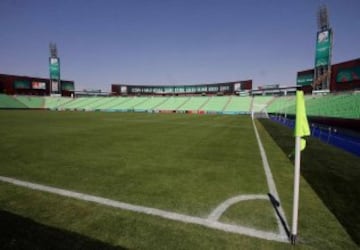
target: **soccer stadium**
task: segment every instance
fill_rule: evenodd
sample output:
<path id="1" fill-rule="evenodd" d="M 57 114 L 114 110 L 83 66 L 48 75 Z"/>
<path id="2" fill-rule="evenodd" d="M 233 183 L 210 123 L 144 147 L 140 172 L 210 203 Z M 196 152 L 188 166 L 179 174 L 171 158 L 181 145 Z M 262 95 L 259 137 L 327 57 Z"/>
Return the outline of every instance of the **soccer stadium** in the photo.
<path id="1" fill-rule="evenodd" d="M 75 91 L 75 81 L 60 79 L 60 61 L 55 44 L 50 43 L 49 78 L 4 74 L 0 74 L 1 161 L 0 174 L 0 217 L 1 225 L 0 248 L 11 249 L 293 249 L 358 249 L 360 245 L 360 190 L 359 185 L 360 129 L 360 58 L 331 65 L 332 31 L 327 22 L 326 7 L 319 10 L 320 23 L 316 43 L 315 66 L 311 69 L 300 69 L 296 72 L 297 82 L 293 86 L 265 85 L 254 89 L 252 79 L 227 82 L 175 85 L 111 84 L 109 93 Z M 295 142 L 300 105 L 299 100 L 303 101 L 305 118 L 308 122 L 309 133 L 305 134 L 306 146 L 301 152 L 301 174 L 298 185 L 299 201 L 294 222 L 295 179 L 294 166 L 300 154 Z M 303 100 L 297 95 L 304 92 Z"/>

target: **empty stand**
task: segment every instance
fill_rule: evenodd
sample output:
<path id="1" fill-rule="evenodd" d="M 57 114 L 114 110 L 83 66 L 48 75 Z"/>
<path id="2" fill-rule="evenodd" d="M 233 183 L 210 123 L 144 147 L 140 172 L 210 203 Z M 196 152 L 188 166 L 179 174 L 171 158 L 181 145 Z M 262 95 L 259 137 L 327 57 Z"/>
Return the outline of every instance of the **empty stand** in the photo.
<path id="1" fill-rule="evenodd" d="M 19 109 L 23 109 L 28 108 L 25 104 L 19 101 L 14 97 L 16 96 L 11 96 L 3 94 L 0 94 L 0 108 Z"/>
<path id="2" fill-rule="evenodd" d="M 330 95 L 320 95 L 306 96 L 306 110 L 308 116 L 323 117 L 348 118 L 351 119 L 360 119 L 360 93 L 342 93 L 342 94 Z M 267 108 L 268 113 L 290 114 L 295 115 L 295 99 L 294 95 L 289 97 L 284 97 L 276 98 Z"/>
<path id="3" fill-rule="evenodd" d="M 157 105 L 156 110 L 173 111 L 177 110 L 187 102 L 190 98 L 191 97 L 170 97 L 164 102 L 158 106 Z"/>
<path id="4" fill-rule="evenodd" d="M 252 98 L 248 96 L 244 97 L 236 96 L 232 96 L 229 102 L 225 108 L 224 108 L 223 112 L 228 113 L 249 113 L 250 111 L 250 107 Z"/>
<path id="5" fill-rule="evenodd" d="M 128 111 L 147 112 L 158 111 L 182 111 L 215 113 L 234 114 L 248 114 L 252 111 L 260 112 L 264 110 L 269 113 L 295 115 L 295 96 L 285 96 L 281 97 L 265 96 L 258 96 L 254 97 L 246 96 L 182 96 L 178 97 L 174 96 L 159 97 L 153 96 L 131 97 L 81 97 L 77 98 L 61 97 L 19 96 L 13 96 L 0 94 L 0 108 L 12 109 L 39 109 L 62 110 L 95 111 Z M 356 92 L 348 93 L 305 96 L 306 100 L 307 115 L 317 117 L 329 117 L 355 119 L 360 119 L 360 94 Z"/>
<path id="6" fill-rule="evenodd" d="M 268 104 L 276 97 L 272 96 L 254 96 L 253 98 L 251 110 L 255 112 L 259 112 L 263 110 L 264 108 L 268 106 Z"/>
<path id="7" fill-rule="evenodd" d="M 209 97 L 190 97 L 190 99 L 182 106 L 177 110 L 185 111 L 190 110 L 196 111 L 201 109 L 200 108 L 209 100 Z"/>
<path id="8" fill-rule="evenodd" d="M 73 100 L 72 98 L 62 97 L 44 97 L 44 108 L 52 110 L 56 110 L 58 108 L 62 105 Z"/>
<path id="9" fill-rule="evenodd" d="M 34 109 L 39 109 L 44 108 L 44 98 L 39 96 L 18 96 L 15 98 L 29 108 Z"/>
<path id="10" fill-rule="evenodd" d="M 149 97 L 144 101 L 140 103 L 139 104 L 134 106 L 134 110 L 137 111 L 142 111 L 153 110 L 158 106 L 167 101 L 170 97 Z"/>
<path id="11" fill-rule="evenodd" d="M 225 106 L 228 102 L 230 97 L 228 96 L 214 96 L 210 98 L 209 98 L 208 102 L 203 106 L 202 107 L 201 109 L 208 112 L 221 112 L 224 108 Z"/>

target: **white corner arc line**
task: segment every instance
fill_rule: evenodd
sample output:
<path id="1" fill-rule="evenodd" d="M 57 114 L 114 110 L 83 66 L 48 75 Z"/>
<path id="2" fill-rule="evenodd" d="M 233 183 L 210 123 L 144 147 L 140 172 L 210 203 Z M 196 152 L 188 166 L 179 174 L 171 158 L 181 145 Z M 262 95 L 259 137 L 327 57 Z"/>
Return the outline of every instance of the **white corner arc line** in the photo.
<path id="1" fill-rule="evenodd" d="M 23 181 L 12 178 L 0 176 L 0 181 L 1 181 L 15 185 L 25 187 L 31 189 L 50 193 L 85 201 L 93 202 L 99 204 L 131 211 L 151 215 L 185 223 L 188 223 L 200 225 L 210 228 L 249 236 L 267 240 L 282 242 L 288 242 L 288 238 L 283 235 L 270 232 L 262 231 L 242 226 L 228 224 L 203 218 L 186 215 L 153 208 L 130 204 L 109 199 L 72 191 Z"/>
<path id="2" fill-rule="evenodd" d="M 255 124 L 255 120 L 253 118 L 252 120 L 253 126 L 258 144 L 261 157 L 267 181 L 270 194 L 272 194 L 279 202 L 281 204 L 279 196 L 276 187 L 267 158 L 266 153 L 265 151 L 258 132 L 257 128 Z M 277 215 L 275 211 L 274 212 L 276 217 L 278 221 L 279 229 L 281 235 L 286 236 L 287 236 L 284 227 L 283 227 L 279 217 Z M 284 221 L 287 227 L 289 228 L 288 225 L 285 214 L 283 210 L 281 205 L 280 204 L 278 208 L 280 214 Z"/>
<path id="3" fill-rule="evenodd" d="M 261 195 L 251 194 L 249 195 L 241 195 L 233 197 L 228 199 L 222 203 L 216 208 L 212 211 L 212 212 L 208 217 L 208 219 L 213 221 L 217 221 L 226 210 L 232 205 L 242 201 L 254 200 L 258 199 L 267 200 L 269 199 L 267 195 Z"/>

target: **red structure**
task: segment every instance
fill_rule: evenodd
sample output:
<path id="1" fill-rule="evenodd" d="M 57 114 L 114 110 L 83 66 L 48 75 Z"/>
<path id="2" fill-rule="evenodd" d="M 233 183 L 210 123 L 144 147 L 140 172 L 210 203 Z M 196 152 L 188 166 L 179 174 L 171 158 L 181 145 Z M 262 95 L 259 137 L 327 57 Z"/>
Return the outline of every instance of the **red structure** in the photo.
<path id="1" fill-rule="evenodd" d="M 349 90 L 360 89 L 360 58 L 357 59 L 340 63 L 333 65 L 332 68 L 330 86 L 330 90 L 331 92 L 340 91 L 345 91 Z"/>
<path id="2" fill-rule="evenodd" d="M 12 95 L 18 94 L 21 95 L 31 95 L 46 96 L 50 95 L 50 80 L 47 78 L 42 78 L 27 76 L 10 75 L 4 74 L 0 74 L 0 93 Z M 69 81 L 61 80 L 61 90 L 60 94 L 63 96 L 71 96 L 74 92 L 74 81 Z"/>
<path id="3" fill-rule="evenodd" d="M 360 89 L 360 58 L 352 60 L 343 62 L 331 65 L 329 92 L 349 91 L 359 89 Z M 297 74 L 297 85 L 302 87 L 305 93 L 311 93 L 313 90 L 314 73 L 314 69 L 310 69 L 306 70 L 300 71 Z"/>

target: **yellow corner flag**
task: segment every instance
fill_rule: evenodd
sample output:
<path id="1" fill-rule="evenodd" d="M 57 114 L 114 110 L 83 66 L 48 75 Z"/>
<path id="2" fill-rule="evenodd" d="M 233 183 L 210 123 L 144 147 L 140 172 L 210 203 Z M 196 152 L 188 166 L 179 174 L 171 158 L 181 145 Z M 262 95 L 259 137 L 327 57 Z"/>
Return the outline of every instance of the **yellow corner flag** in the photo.
<path id="1" fill-rule="evenodd" d="M 301 137 L 310 135 L 310 130 L 306 114 L 305 103 L 303 91 L 296 91 L 296 111 L 295 134 L 295 149 L 294 172 L 294 188 L 293 205 L 293 209 L 292 226 L 290 239 L 292 244 L 295 244 L 297 236 L 299 198 L 300 171 L 300 165 L 301 151 L 306 147 L 306 141 Z"/>
<path id="2" fill-rule="evenodd" d="M 297 92 L 296 90 L 296 115 L 295 132 L 295 136 L 297 136 L 301 137 L 310 135 L 310 130 L 306 114 L 305 102 L 304 97 L 303 91 L 298 90 Z M 301 139 L 301 150 L 303 150 L 304 149 L 306 145 L 306 141 L 303 139 Z"/>

